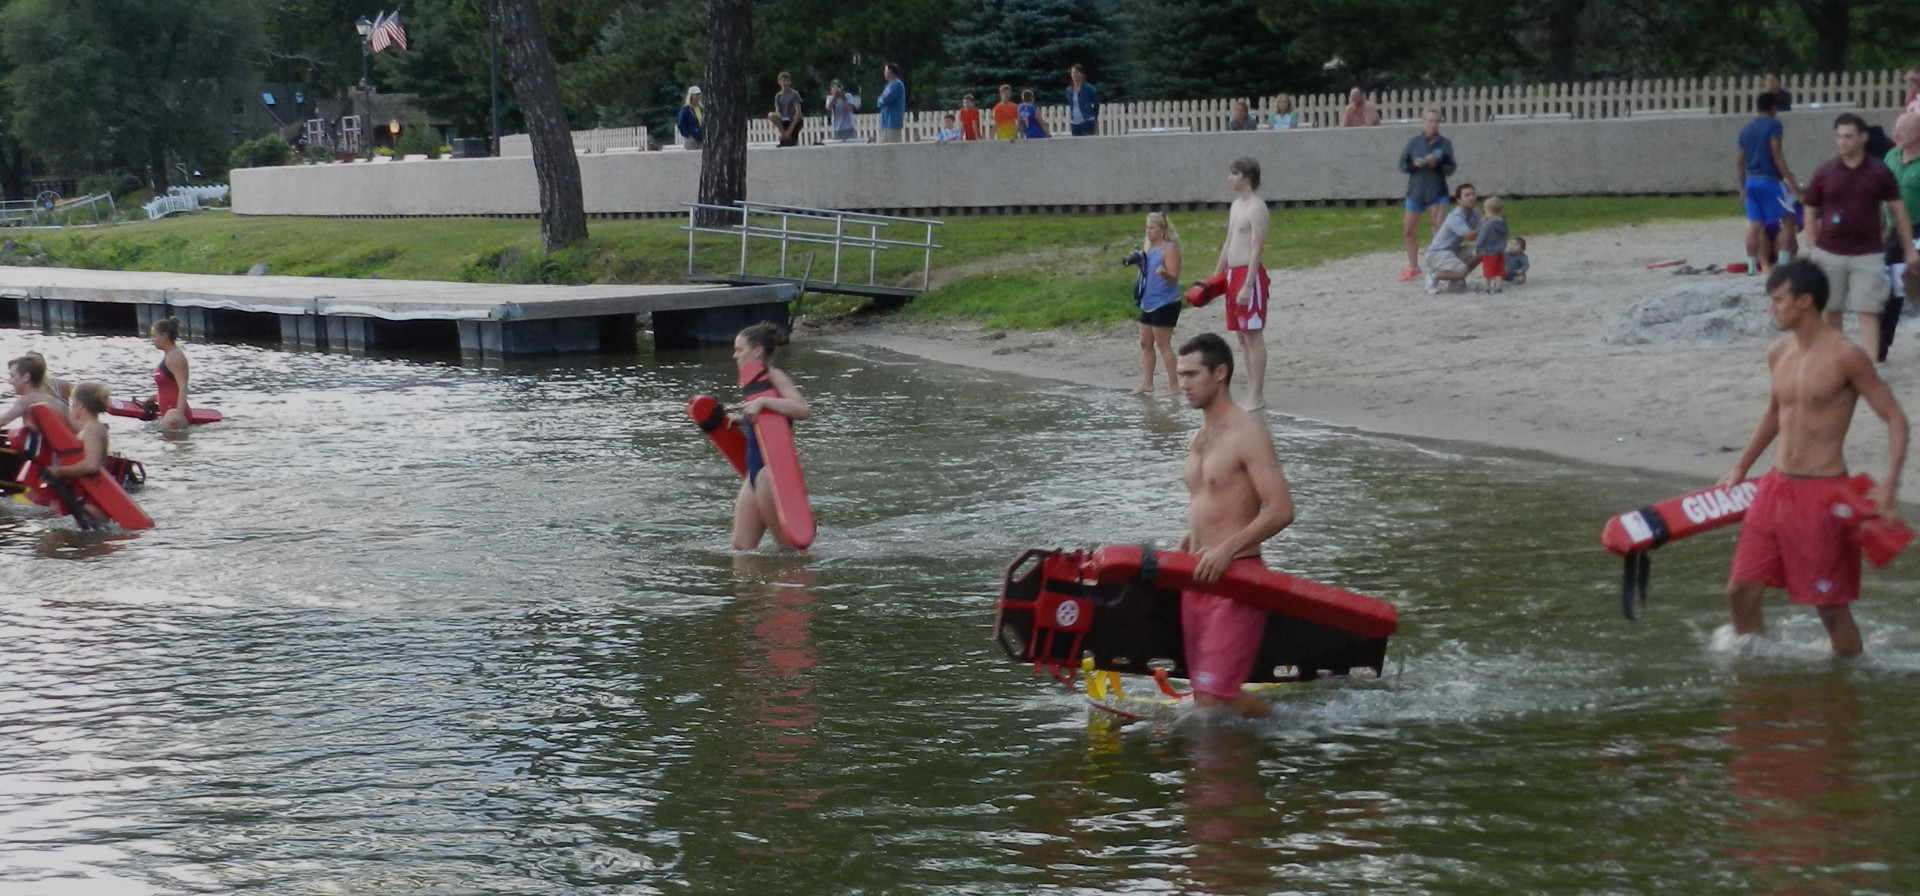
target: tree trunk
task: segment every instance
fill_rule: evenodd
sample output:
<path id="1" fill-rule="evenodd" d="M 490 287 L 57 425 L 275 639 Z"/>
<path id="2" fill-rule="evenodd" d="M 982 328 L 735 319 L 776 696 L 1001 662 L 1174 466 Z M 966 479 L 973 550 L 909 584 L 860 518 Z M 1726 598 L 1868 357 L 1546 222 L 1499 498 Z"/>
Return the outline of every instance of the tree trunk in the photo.
<path id="1" fill-rule="evenodd" d="M 701 204 L 728 205 L 746 198 L 746 149 L 747 105 L 746 62 L 752 46 L 752 12 L 749 0 L 709 0 L 709 25 L 706 72 L 703 95 L 706 117 L 698 200 Z M 701 226 L 726 226 L 740 220 L 736 214 L 703 210 L 695 218 Z"/>
<path id="2" fill-rule="evenodd" d="M 1846 70 L 1846 61 L 1851 41 L 1851 4 L 1845 0 L 1801 0 L 1799 6 L 1815 35 L 1815 68 L 1821 72 L 1841 72 Z"/>
<path id="3" fill-rule="evenodd" d="M 1580 20 L 1586 4 L 1584 0 L 1553 0 L 1548 13 L 1546 76 L 1549 82 L 1563 83 L 1577 80 L 1577 54 L 1580 43 Z"/>
<path id="4" fill-rule="evenodd" d="M 151 170 L 150 183 L 155 192 L 163 195 L 168 192 L 171 185 L 171 172 L 168 167 L 166 147 L 157 139 L 151 143 L 149 151 L 149 165 Z"/>
<path id="5" fill-rule="evenodd" d="M 587 239 L 582 180 L 557 82 L 556 67 L 541 21 L 538 0 L 502 0 L 501 10 L 513 92 L 527 125 L 540 196 L 542 245 L 545 252 Z"/>
<path id="6" fill-rule="evenodd" d="M 0 133 L 0 200 L 15 200 L 32 198 L 27 196 L 26 163 L 25 153 L 17 141 Z"/>

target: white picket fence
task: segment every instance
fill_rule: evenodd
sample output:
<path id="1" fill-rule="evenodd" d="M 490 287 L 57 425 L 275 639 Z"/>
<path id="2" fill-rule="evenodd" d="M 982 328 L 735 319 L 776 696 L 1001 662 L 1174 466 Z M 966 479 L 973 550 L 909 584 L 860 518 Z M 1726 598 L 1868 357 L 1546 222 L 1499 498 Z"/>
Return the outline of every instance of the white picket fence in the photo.
<path id="1" fill-rule="evenodd" d="M 1438 109 L 1449 123 L 1472 123 L 1523 118 L 1600 119 L 1647 115 L 1749 114 L 1754 96 L 1763 89 L 1764 77 L 1753 75 L 1385 91 L 1369 96 L 1387 122 L 1411 122 L 1426 108 Z M 1119 136 L 1157 131 L 1224 132 L 1237 99 L 1219 99 L 1102 104 L 1097 126 L 1099 136 Z M 1885 71 L 1785 75 L 1782 83 L 1793 95 L 1794 108 L 1822 107 L 1897 108 L 1907 99 L 1898 69 Z M 574 131 L 576 152 L 644 151 L 651 145 L 646 127 Z M 1293 96 L 1301 128 L 1339 127 L 1348 95 L 1328 93 Z M 932 140 L 952 109 L 908 112 L 904 125 L 908 141 Z M 771 145 L 777 140 L 773 124 L 763 117 L 748 120 L 749 145 Z M 1042 105 L 1041 116 L 1055 136 L 1069 132 L 1066 105 Z M 808 144 L 825 142 L 831 134 L 824 114 L 809 115 L 801 139 Z M 857 142 L 873 142 L 878 136 L 878 113 L 855 115 Z M 1273 96 L 1246 98 L 1254 116 L 1264 123 L 1272 112 Z M 503 155 L 531 155 L 524 136 L 502 138 Z M 991 129 L 990 95 L 982 108 L 983 125 Z M 1063 88 L 1048 95 L 1062 96 Z"/>
<path id="2" fill-rule="evenodd" d="M 217 185 L 185 186 L 175 186 L 170 188 L 169 194 L 176 196 L 191 196 L 203 203 L 223 201 L 230 195 L 230 186 L 223 184 Z"/>

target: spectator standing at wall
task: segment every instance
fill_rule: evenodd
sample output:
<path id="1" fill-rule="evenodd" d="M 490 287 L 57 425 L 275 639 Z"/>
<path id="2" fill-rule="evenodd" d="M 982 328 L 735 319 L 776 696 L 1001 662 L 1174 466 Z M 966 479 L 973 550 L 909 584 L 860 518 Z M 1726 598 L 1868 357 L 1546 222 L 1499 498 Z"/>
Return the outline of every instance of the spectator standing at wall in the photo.
<path id="1" fill-rule="evenodd" d="M 1737 138 L 1737 159 L 1741 180 L 1741 196 L 1748 222 L 1746 244 L 1747 254 L 1755 270 L 1763 273 L 1771 270 L 1777 259 L 1776 245 L 1772 235 L 1776 228 L 1784 235 L 1790 235 L 1795 225 L 1793 214 L 1795 183 L 1785 161 L 1783 146 L 1784 127 L 1775 114 L 1776 96 L 1764 91 L 1755 98 L 1756 118 L 1743 127 Z"/>
<path id="2" fill-rule="evenodd" d="M 790 73 L 782 72 L 778 76 L 778 83 L 781 89 L 774 97 L 774 110 L 770 116 L 777 129 L 779 147 L 797 146 L 804 121 L 802 107 L 803 97 L 792 85 Z"/>
<path id="3" fill-rule="evenodd" d="M 1248 103 L 1244 100 L 1236 100 L 1226 127 L 1227 131 L 1249 131 L 1258 129 L 1258 121 L 1251 116 Z"/>
<path id="4" fill-rule="evenodd" d="M 1902 81 L 1909 93 L 1909 96 L 1904 106 L 1903 112 L 1920 113 L 1920 62 L 1910 66 L 1904 71 Z"/>
<path id="5" fill-rule="evenodd" d="M 1289 94 L 1282 92 L 1274 97 L 1273 112 L 1270 117 L 1271 127 L 1275 130 L 1290 130 L 1299 126 L 1299 115 L 1294 109 L 1293 99 Z"/>
<path id="6" fill-rule="evenodd" d="M 1920 222 L 1912 219 L 1920 213 L 1920 113 L 1907 112 L 1900 115 L 1894 126 L 1892 136 L 1897 145 L 1884 156 L 1884 162 L 1893 173 L 1900 189 L 1902 201 L 1914 231 L 1920 234 Z M 1887 230 L 1887 263 L 1892 296 L 1881 318 L 1881 338 L 1876 358 L 1884 362 L 1891 344 L 1895 328 L 1908 296 L 1920 299 L 1920 268 L 1909 267 L 1904 258 L 1906 245 L 1920 250 L 1920 243 L 1900 243 L 1897 228 L 1889 226 Z"/>
<path id="7" fill-rule="evenodd" d="M 683 148 L 697 152 L 702 148 L 704 136 L 704 113 L 701 106 L 702 100 L 701 88 L 696 85 L 688 88 L 683 106 L 678 114 L 677 129 Z"/>
<path id="8" fill-rule="evenodd" d="M 1035 94 L 1030 90 L 1024 90 L 1022 94 L 1022 101 L 1017 109 L 1017 113 L 1022 139 L 1038 139 L 1051 137 L 1037 106 Z"/>
<path id="9" fill-rule="evenodd" d="M 1376 106 L 1368 101 L 1362 89 L 1356 86 L 1349 91 L 1349 103 L 1343 112 L 1342 127 L 1355 127 L 1376 126 L 1381 123 L 1381 114 Z"/>
<path id="10" fill-rule="evenodd" d="M 981 122 L 980 111 L 977 107 L 975 95 L 970 93 L 964 96 L 958 118 L 964 141 L 977 141 L 982 139 L 983 135 Z"/>
<path id="11" fill-rule="evenodd" d="M 1779 74 L 1769 74 L 1765 76 L 1764 87 L 1764 92 L 1773 95 L 1775 99 L 1775 108 L 1777 112 L 1785 112 L 1790 111 L 1792 103 L 1792 94 L 1783 87 Z"/>
<path id="12" fill-rule="evenodd" d="M 1087 83 L 1082 65 L 1075 63 L 1070 69 L 1070 85 L 1066 91 L 1071 136 L 1090 136 L 1096 134 L 1100 100 L 1096 88 Z"/>
<path id="13" fill-rule="evenodd" d="M 882 70 L 887 83 L 877 102 L 879 113 L 880 143 L 904 143 L 904 120 L 906 109 L 906 86 L 900 78 L 897 67 L 892 63 L 887 63 Z"/>
<path id="14" fill-rule="evenodd" d="M 1013 102 L 1012 86 L 1004 84 L 999 86 L 999 102 L 992 108 L 992 117 L 995 129 L 995 140 L 1012 141 L 1019 138 L 1018 117 L 1018 105 Z"/>
<path id="15" fill-rule="evenodd" d="M 1450 140 L 1439 133 L 1441 116 L 1437 110 L 1428 109 L 1422 113 L 1422 132 L 1409 140 L 1399 159 L 1398 168 L 1410 176 L 1404 206 L 1403 227 L 1404 245 L 1410 267 L 1399 276 L 1400 282 L 1409 282 L 1421 276 L 1417 235 L 1419 221 L 1423 214 L 1431 218 L 1431 229 L 1437 234 L 1447 210 L 1448 178 L 1458 167 Z"/>
<path id="16" fill-rule="evenodd" d="M 1859 116 L 1849 113 L 1838 116 L 1833 127 L 1839 155 L 1818 168 L 1803 194 L 1812 259 L 1829 280 L 1832 302 L 1825 312 L 1829 326 L 1841 327 L 1843 311 L 1860 315 L 1859 345 L 1875 353 L 1880 343 L 1880 314 L 1887 304 L 1889 289 L 1882 242 L 1883 204 L 1899 234 L 1906 265 L 1920 265 L 1920 251 L 1913 248 L 1913 230 L 1896 179 L 1885 163 L 1866 154 L 1867 125 Z"/>
<path id="17" fill-rule="evenodd" d="M 936 133 L 936 143 L 943 143 L 960 142 L 963 138 L 955 114 L 949 113 L 944 116 L 943 127 Z"/>
<path id="18" fill-rule="evenodd" d="M 832 140 L 839 142 L 851 142 L 857 139 L 854 116 L 854 105 L 840 81 L 834 79 L 831 83 L 826 106 Z"/>

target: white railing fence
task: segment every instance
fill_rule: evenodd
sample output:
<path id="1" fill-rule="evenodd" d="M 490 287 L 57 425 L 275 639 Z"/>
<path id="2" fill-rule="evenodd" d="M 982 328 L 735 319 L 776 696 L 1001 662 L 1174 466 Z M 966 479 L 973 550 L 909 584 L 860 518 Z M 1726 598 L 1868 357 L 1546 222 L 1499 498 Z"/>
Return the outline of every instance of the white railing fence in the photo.
<path id="1" fill-rule="evenodd" d="M 142 206 L 151 221 L 176 213 L 197 212 L 200 208 L 199 196 L 189 193 L 170 193 L 169 195 L 159 196 Z"/>
<path id="2" fill-rule="evenodd" d="M 1381 91 L 1369 96 L 1387 122 L 1413 121 L 1427 108 L 1438 109 L 1449 123 L 1474 123 L 1517 118 L 1602 119 L 1651 114 L 1688 115 L 1747 114 L 1764 83 L 1763 75 L 1662 79 L 1630 79 L 1544 84 Z M 1236 98 L 1102 104 L 1097 126 L 1099 136 L 1116 136 L 1159 130 L 1209 132 L 1226 131 Z M 1793 94 L 1794 108 L 1838 106 L 1879 109 L 1902 107 L 1907 97 L 1898 69 L 1882 71 L 1785 75 L 1782 85 Z M 646 127 L 574 131 L 576 152 L 644 151 L 652 146 Z M 1347 101 L 1346 93 L 1300 94 L 1292 97 L 1302 128 L 1339 127 Z M 904 124 L 907 141 L 933 140 L 950 109 L 908 112 Z M 763 117 L 748 120 L 749 145 L 772 145 L 777 140 L 773 124 Z M 809 114 L 801 139 L 808 144 L 826 142 L 831 134 L 824 114 Z M 1041 106 L 1041 117 L 1055 136 L 1068 132 L 1067 107 L 1060 104 Z M 855 115 L 856 143 L 878 139 L 878 113 Z M 1273 96 L 1246 98 L 1253 116 L 1264 124 L 1273 110 Z M 502 155 L 531 155 L 524 134 L 502 138 Z M 991 99 L 981 110 L 984 127 L 991 129 Z"/>
<path id="3" fill-rule="evenodd" d="M 181 186 L 170 187 L 169 195 L 176 196 L 190 196 L 201 202 L 216 202 L 226 200 L 230 193 L 230 185 L 219 185 Z"/>

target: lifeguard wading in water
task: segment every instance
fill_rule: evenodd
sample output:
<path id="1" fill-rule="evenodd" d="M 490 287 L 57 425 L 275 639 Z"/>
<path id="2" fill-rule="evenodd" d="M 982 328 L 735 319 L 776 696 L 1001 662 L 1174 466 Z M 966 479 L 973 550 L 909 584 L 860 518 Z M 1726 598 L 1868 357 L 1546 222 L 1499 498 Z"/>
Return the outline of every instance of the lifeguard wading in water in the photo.
<path id="1" fill-rule="evenodd" d="M 1775 327 L 1789 334 L 1772 345 L 1767 357 L 1772 383 L 1769 403 L 1744 452 L 1720 484 L 1728 488 L 1742 481 L 1763 451 L 1778 438 L 1773 468 L 1762 479 L 1747 514 L 1733 560 L 1727 595 L 1734 634 L 1757 635 L 1764 631 L 1760 604 L 1769 580 L 1783 581 L 1792 601 L 1816 608 L 1835 652 L 1848 657 L 1862 652 L 1861 638 L 1848 606 L 1859 594 L 1861 549 L 1832 511 L 1832 495 L 1848 480 L 1843 447 L 1857 402 L 1862 399 L 1887 423 L 1889 466 L 1885 477 L 1867 496 L 1881 516 L 1893 517 L 1909 428 L 1902 409 L 1865 352 L 1824 321 L 1822 314 L 1828 299 L 1828 280 L 1818 266 L 1805 259 L 1777 266 L 1766 280 Z"/>
<path id="2" fill-rule="evenodd" d="M 1182 394 L 1191 406 L 1203 411 L 1204 425 L 1192 439 L 1182 475 L 1190 493 L 1189 528 L 1176 549 L 1202 555 L 1192 578 L 1198 583 L 1213 583 L 1232 566 L 1247 564 L 1264 569 L 1259 546 L 1291 523 L 1295 509 L 1269 433 L 1259 421 L 1233 403 L 1230 394 L 1233 360 L 1224 340 L 1208 332 L 1180 346 L 1177 371 Z M 1182 593 L 1181 616 L 1186 658 L 1195 701 L 1203 706 L 1226 706 L 1247 717 L 1263 717 L 1271 713 L 1267 702 L 1242 691 L 1264 636 L 1268 610 L 1217 595 L 1189 590 Z"/>

